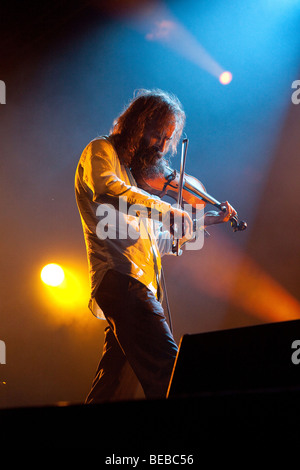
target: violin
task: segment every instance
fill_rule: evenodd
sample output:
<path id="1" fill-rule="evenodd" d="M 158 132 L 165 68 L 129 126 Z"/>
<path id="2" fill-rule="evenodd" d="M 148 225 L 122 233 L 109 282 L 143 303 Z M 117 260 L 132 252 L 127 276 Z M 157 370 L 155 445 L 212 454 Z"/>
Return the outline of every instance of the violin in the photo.
<path id="1" fill-rule="evenodd" d="M 165 161 L 164 171 L 156 176 L 151 178 L 147 178 L 140 176 L 136 177 L 137 184 L 142 189 L 161 198 L 166 195 L 176 200 L 177 200 L 180 184 L 180 175 L 178 171 L 170 168 Z M 226 210 L 217 199 L 207 193 L 205 187 L 199 180 L 192 176 L 185 173 L 183 174 L 182 197 L 182 203 L 190 204 L 194 209 L 201 204 L 203 205 L 203 209 L 207 203 L 212 205 L 224 212 Z M 247 222 L 243 221 L 239 221 L 237 216 L 233 216 L 229 219 L 233 232 L 246 230 L 247 226 Z"/>

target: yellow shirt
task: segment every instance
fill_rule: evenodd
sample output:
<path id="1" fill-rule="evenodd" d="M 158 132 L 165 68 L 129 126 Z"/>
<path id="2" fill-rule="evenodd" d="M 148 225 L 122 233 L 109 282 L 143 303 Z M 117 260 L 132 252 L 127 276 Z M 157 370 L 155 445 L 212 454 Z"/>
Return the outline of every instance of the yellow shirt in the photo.
<path id="1" fill-rule="evenodd" d="M 128 205 L 135 204 L 149 208 L 154 208 L 163 215 L 170 210 L 171 205 L 136 187 L 131 173 L 120 161 L 115 149 L 108 137 L 101 137 L 90 142 L 84 150 L 78 164 L 75 177 L 75 191 L 76 199 L 81 218 L 86 245 L 90 276 L 91 294 L 89 307 L 98 318 L 104 318 L 101 310 L 95 300 L 94 296 L 105 274 L 110 268 L 137 279 L 156 295 L 161 271 L 161 255 L 172 252 L 172 238 L 168 232 L 162 232 L 160 223 L 147 218 L 137 217 L 135 212 L 127 209 Z"/>

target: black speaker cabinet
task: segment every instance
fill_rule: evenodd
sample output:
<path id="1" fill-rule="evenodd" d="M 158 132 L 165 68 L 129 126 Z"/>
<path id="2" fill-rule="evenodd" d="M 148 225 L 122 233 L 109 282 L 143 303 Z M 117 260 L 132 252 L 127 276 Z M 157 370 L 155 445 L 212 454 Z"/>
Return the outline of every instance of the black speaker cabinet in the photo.
<path id="1" fill-rule="evenodd" d="M 181 397 L 191 395 L 201 395 L 209 393 L 224 392 L 251 391 L 277 389 L 300 388 L 300 320 L 292 320 L 292 321 L 273 323 L 191 335 L 184 335 L 181 340 L 168 391 L 168 397 Z"/>

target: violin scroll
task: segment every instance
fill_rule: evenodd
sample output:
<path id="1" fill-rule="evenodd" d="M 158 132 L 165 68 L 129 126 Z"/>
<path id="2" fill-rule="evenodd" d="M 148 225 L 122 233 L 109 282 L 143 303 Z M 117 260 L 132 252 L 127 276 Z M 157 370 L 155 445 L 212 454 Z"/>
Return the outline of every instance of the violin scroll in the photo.
<path id="1" fill-rule="evenodd" d="M 233 217 L 228 221 L 230 221 L 233 232 L 240 231 L 242 231 L 246 229 L 247 227 L 247 222 L 245 221 L 241 221 L 239 222 L 237 217 Z"/>

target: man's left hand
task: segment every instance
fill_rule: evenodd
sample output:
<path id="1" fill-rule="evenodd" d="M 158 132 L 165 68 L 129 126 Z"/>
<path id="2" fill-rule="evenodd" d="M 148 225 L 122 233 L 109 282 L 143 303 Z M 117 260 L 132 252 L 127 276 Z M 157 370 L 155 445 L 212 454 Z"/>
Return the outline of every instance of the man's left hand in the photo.
<path id="1" fill-rule="evenodd" d="M 224 208 L 224 211 L 209 211 L 205 213 L 204 220 L 204 225 L 207 226 L 220 223 L 227 222 L 238 213 L 236 211 L 227 201 L 221 203 L 222 208 Z"/>

